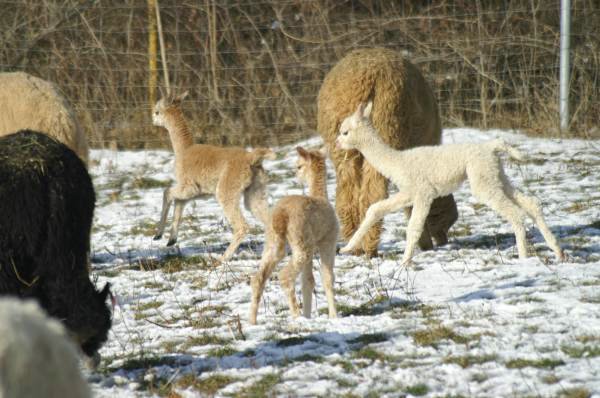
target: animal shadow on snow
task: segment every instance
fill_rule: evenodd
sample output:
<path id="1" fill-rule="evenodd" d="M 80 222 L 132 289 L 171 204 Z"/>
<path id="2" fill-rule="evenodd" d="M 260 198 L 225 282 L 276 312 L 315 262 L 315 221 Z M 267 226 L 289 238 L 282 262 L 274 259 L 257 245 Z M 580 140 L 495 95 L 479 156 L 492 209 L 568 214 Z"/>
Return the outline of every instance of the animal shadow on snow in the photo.
<path id="1" fill-rule="evenodd" d="M 463 295 L 455 298 L 450 301 L 457 302 L 468 302 L 478 300 L 492 300 L 498 298 L 497 294 L 494 292 L 503 289 L 511 289 L 520 287 L 523 288 L 527 288 L 535 286 L 537 279 L 529 278 L 519 281 L 511 282 L 502 284 L 497 286 L 489 287 L 485 287 L 481 289 Z"/>
<path id="2" fill-rule="evenodd" d="M 475 234 L 451 238 L 449 245 L 454 249 L 468 248 L 469 249 L 493 249 L 506 250 L 516 245 L 515 237 L 513 233 L 499 233 L 495 234 Z M 552 233 L 558 238 L 562 248 L 570 251 L 583 250 L 589 254 L 596 253 L 600 253 L 600 245 L 596 244 L 592 244 L 584 247 L 574 244 L 568 240 L 571 237 L 577 236 L 581 238 L 589 237 L 600 236 L 600 221 L 596 221 L 589 224 L 581 225 L 555 226 L 551 228 Z M 540 244 L 545 245 L 544 239 L 537 228 L 532 228 L 527 231 L 527 240 L 529 244 Z"/>
<path id="3" fill-rule="evenodd" d="M 107 382 L 106 377 L 116 376 L 128 378 L 131 382 L 135 382 L 146 373 L 161 374 L 160 379 L 169 380 L 179 374 L 194 374 L 199 376 L 205 372 L 217 370 L 238 369 L 256 369 L 269 366 L 282 368 L 292 363 L 299 362 L 320 362 L 333 355 L 341 355 L 358 352 L 367 345 L 381 343 L 393 338 L 394 334 L 378 333 L 370 333 L 364 334 L 354 333 L 322 332 L 275 339 L 261 342 L 254 347 L 241 351 L 234 351 L 220 357 L 184 354 L 186 353 L 149 356 L 139 359 L 131 359 L 119 366 L 109 366 L 89 378 L 90 382 L 103 384 Z"/>

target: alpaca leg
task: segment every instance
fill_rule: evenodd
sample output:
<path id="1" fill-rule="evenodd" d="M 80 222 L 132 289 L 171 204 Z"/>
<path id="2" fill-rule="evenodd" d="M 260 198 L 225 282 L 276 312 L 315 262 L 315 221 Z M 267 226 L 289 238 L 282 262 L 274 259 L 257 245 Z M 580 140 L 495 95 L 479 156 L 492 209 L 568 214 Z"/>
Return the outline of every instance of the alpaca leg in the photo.
<path id="1" fill-rule="evenodd" d="M 287 294 L 290 311 L 294 318 L 300 316 L 300 311 L 295 292 L 295 282 L 299 273 L 303 270 L 306 265 L 312 258 L 312 254 L 305 250 L 305 248 L 299 245 L 293 247 L 290 241 L 292 248 L 292 257 L 288 265 L 283 268 L 280 272 L 279 277 L 282 287 Z"/>
<path id="2" fill-rule="evenodd" d="M 438 246 L 446 244 L 448 241 L 447 235 L 450 228 L 456 221 L 458 218 L 458 213 L 455 201 L 452 194 L 447 196 L 436 198 L 432 203 L 431 208 L 426 223 L 433 239 Z"/>
<path id="3" fill-rule="evenodd" d="M 230 259 L 249 231 L 249 227 L 242 214 L 240 207 L 235 202 L 239 203 L 239 196 L 237 201 L 232 201 L 224 205 L 224 212 L 226 217 L 233 229 L 233 235 L 232 240 L 224 253 L 220 259 L 220 261 L 226 261 Z"/>
<path id="4" fill-rule="evenodd" d="M 403 264 L 408 264 L 412 258 L 419 238 L 422 234 L 430 207 L 433 200 L 430 196 L 419 196 L 414 198 L 411 216 L 407 228 L 407 242 L 405 252 L 403 258 Z"/>
<path id="5" fill-rule="evenodd" d="M 157 231 L 154 237 L 154 240 L 158 240 L 162 238 L 168 215 L 168 212 L 171 206 L 173 199 L 171 196 L 171 187 L 167 187 L 163 193 L 163 198 L 161 214 L 160 219 L 158 226 Z"/>
<path id="6" fill-rule="evenodd" d="M 251 212 L 255 218 L 262 222 L 265 226 L 269 219 L 269 208 L 266 193 L 267 175 L 262 167 L 255 167 L 252 172 L 254 172 L 252 182 L 246 189 L 244 192 L 244 202 L 245 208 Z"/>
<path id="7" fill-rule="evenodd" d="M 266 282 L 269 278 L 275 267 L 284 256 L 285 254 L 285 242 L 278 237 L 275 237 L 272 242 L 267 242 L 264 249 L 259 270 L 251 277 L 252 297 L 249 319 L 249 324 L 256 324 L 257 313 L 259 304 Z"/>
<path id="8" fill-rule="evenodd" d="M 410 196 L 404 193 L 398 193 L 390 197 L 374 204 L 367 210 L 364 220 L 354 235 L 345 247 L 340 250 L 341 253 L 347 253 L 357 248 L 360 244 L 362 237 L 366 234 L 370 227 L 383 218 L 388 213 L 398 210 L 411 204 L 411 200 Z"/>
<path id="9" fill-rule="evenodd" d="M 311 318 L 312 301 L 312 297 L 315 285 L 315 283 L 312 266 L 313 266 L 312 256 L 307 262 L 302 270 L 302 280 L 303 310 L 303 314 L 305 318 Z"/>
<path id="10" fill-rule="evenodd" d="M 187 201 L 185 200 L 175 199 L 174 211 L 173 222 L 171 228 L 169 239 L 167 246 L 172 246 L 177 242 L 178 232 L 184 208 Z"/>
<path id="11" fill-rule="evenodd" d="M 363 162 L 359 200 L 358 202 L 360 218 L 361 223 L 365 218 L 367 212 L 371 205 L 386 198 L 388 193 L 387 179 L 374 169 L 368 162 Z M 362 249 L 367 256 L 372 257 L 377 256 L 377 248 L 379 243 L 383 225 L 382 220 L 375 223 L 366 231 L 362 240 Z"/>
<path id="12" fill-rule="evenodd" d="M 514 200 L 535 222 L 548 245 L 560 261 L 564 260 L 564 254 L 556 238 L 546 223 L 542 212 L 540 202 L 534 197 L 525 195 L 514 188 L 512 192 L 512 197 Z"/>
<path id="13" fill-rule="evenodd" d="M 488 189 L 483 195 L 473 189 L 473 184 L 471 184 L 474 195 L 508 221 L 511 225 L 515 234 L 517 246 L 518 255 L 521 260 L 528 256 L 527 252 L 526 231 L 523 221 L 525 219 L 526 213 L 508 196 L 500 189 Z"/>
<path id="14" fill-rule="evenodd" d="M 433 249 L 433 243 L 431 238 L 431 234 L 428 227 L 428 223 L 424 223 L 423 231 L 418 241 L 418 245 L 420 249 L 425 251 Z M 412 215 L 412 207 L 407 207 L 404 211 L 407 220 L 410 220 Z"/>
<path id="15" fill-rule="evenodd" d="M 335 305 L 334 290 L 334 269 L 336 245 L 336 238 L 334 235 L 333 239 L 329 239 L 320 243 L 319 245 L 320 261 L 321 261 L 320 268 L 321 277 L 328 304 L 329 318 L 336 318 L 337 314 Z"/>
<path id="16" fill-rule="evenodd" d="M 242 213 L 240 206 L 240 201 L 245 187 L 249 185 L 249 181 L 241 184 L 235 170 L 228 170 L 220 179 L 216 188 L 216 198 L 223 209 L 225 216 L 233 231 L 233 235 L 232 240 L 219 261 L 226 261 L 230 259 L 248 232 L 249 227 Z"/>

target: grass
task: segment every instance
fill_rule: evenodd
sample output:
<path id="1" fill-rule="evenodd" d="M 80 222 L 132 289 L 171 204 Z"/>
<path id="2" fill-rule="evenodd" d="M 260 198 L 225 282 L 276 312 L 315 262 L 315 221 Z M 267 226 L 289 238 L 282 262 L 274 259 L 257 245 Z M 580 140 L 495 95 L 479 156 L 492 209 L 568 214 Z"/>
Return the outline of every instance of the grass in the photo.
<path id="1" fill-rule="evenodd" d="M 451 364 L 457 364 L 463 368 L 467 368 L 471 366 L 488 362 L 495 361 L 498 356 L 491 354 L 489 355 L 482 355 L 478 356 L 474 355 L 454 356 L 449 356 L 444 359 L 444 363 Z"/>
<path id="2" fill-rule="evenodd" d="M 204 395 L 211 396 L 215 395 L 220 390 L 226 386 L 239 380 L 225 375 L 213 375 L 200 379 L 194 374 L 188 374 L 178 379 L 176 383 L 177 387 L 184 389 L 190 388 Z"/>
<path id="3" fill-rule="evenodd" d="M 147 314 L 145 314 L 145 312 L 152 309 L 156 309 L 163 305 L 163 301 L 158 301 L 143 303 L 138 303 L 134 310 L 135 311 L 134 315 L 134 319 L 138 320 L 147 318 Z"/>
<path id="4" fill-rule="evenodd" d="M 353 358 L 358 359 L 365 359 L 373 361 L 379 360 L 383 362 L 387 362 L 394 358 L 386 354 L 371 347 L 366 346 L 353 353 Z"/>
<path id="5" fill-rule="evenodd" d="M 130 234 L 134 235 L 153 236 L 156 232 L 156 221 L 148 220 L 144 220 L 130 228 Z"/>
<path id="6" fill-rule="evenodd" d="M 388 336 L 384 333 L 373 333 L 369 334 L 366 334 L 362 335 L 350 340 L 348 340 L 348 343 L 353 344 L 358 344 L 367 345 L 369 344 L 382 342 L 388 340 Z"/>
<path id="7" fill-rule="evenodd" d="M 593 296 L 584 296 L 580 298 L 580 301 L 586 303 L 596 304 L 600 304 L 600 295 L 597 295 Z"/>
<path id="8" fill-rule="evenodd" d="M 220 337 L 215 335 L 209 334 L 203 334 L 199 336 L 188 337 L 181 347 L 184 351 L 194 347 L 198 347 L 208 345 L 223 345 L 228 344 L 231 340 Z"/>
<path id="9" fill-rule="evenodd" d="M 256 397 L 260 397 L 275 396 L 270 392 L 277 384 L 281 382 L 281 374 L 270 374 L 262 377 L 261 379 L 249 386 L 244 388 L 233 394 L 234 398 Z"/>
<path id="10" fill-rule="evenodd" d="M 169 255 L 159 259 L 153 258 L 141 258 L 136 261 L 140 271 L 149 271 L 160 270 L 167 274 L 179 272 L 192 269 L 208 270 L 213 268 L 213 267 L 209 260 L 201 256 L 191 256 Z"/>
<path id="11" fill-rule="evenodd" d="M 115 371 L 120 369 L 124 370 L 149 369 L 153 367 L 166 365 L 171 366 L 177 362 L 175 358 L 156 356 L 147 356 L 149 357 L 132 358 L 128 359 L 116 369 L 111 369 Z"/>
<path id="12" fill-rule="evenodd" d="M 512 369 L 521 369 L 526 367 L 530 367 L 546 369 L 552 369 L 558 366 L 564 365 L 564 362 L 561 360 L 547 358 L 532 360 L 526 359 L 514 359 L 510 360 L 505 364 L 507 368 Z"/>
<path id="13" fill-rule="evenodd" d="M 163 181 L 148 177 L 136 177 L 131 183 L 131 189 L 143 189 L 162 188 L 169 187 L 173 182 L 169 180 L 167 181 Z"/>
<path id="14" fill-rule="evenodd" d="M 429 387 L 425 384 L 421 383 L 413 386 L 407 387 L 405 390 L 405 392 L 411 395 L 417 396 L 421 396 L 426 395 L 429 391 Z"/>
<path id="15" fill-rule="evenodd" d="M 206 355 L 210 357 L 216 357 L 220 358 L 233 355 L 237 353 L 237 351 L 232 347 L 228 345 L 225 346 L 216 348 L 215 348 L 208 351 Z"/>
<path id="16" fill-rule="evenodd" d="M 426 346 L 430 346 L 436 348 L 443 340 L 449 340 L 459 344 L 467 344 L 471 341 L 480 339 L 478 335 L 470 336 L 464 336 L 457 333 L 448 327 L 440 325 L 434 325 L 434 326 L 414 332 L 412 334 L 413 340 L 417 345 Z"/>
<path id="17" fill-rule="evenodd" d="M 566 345 L 562 345 L 560 350 L 567 355 L 572 358 L 587 358 L 596 357 L 600 356 L 600 346 L 596 345 L 597 346 L 584 346 Z"/>
<path id="18" fill-rule="evenodd" d="M 575 387 L 573 388 L 565 389 L 559 393 L 558 397 L 563 398 L 588 398 L 592 396 L 591 392 L 587 389 L 583 387 Z"/>

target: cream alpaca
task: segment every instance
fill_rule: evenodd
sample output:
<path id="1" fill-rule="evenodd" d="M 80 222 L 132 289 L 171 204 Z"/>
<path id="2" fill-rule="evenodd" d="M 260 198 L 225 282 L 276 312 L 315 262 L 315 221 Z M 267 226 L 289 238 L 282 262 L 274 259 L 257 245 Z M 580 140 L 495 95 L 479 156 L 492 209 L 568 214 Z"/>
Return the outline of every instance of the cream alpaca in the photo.
<path id="1" fill-rule="evenodd" d="M 320 271 L 328 303 L 329 318 L 337 317 L 333 291 L 334 275 L 333 270 L 336 251 L 336 243 L 339 229 L 335 211 L 327 199 L 325 157 L 319 151 L 308 151 L 298 146 L 299 157 L 297 173 L 299 180 L 309 186 L 309 196 L 293 195 L 282 198 L 273 209 L 271 221 L 267 226 L 266 240 L 259 271 L 251 278 L 252 299 L 249 322 L 255 325 L 259 303 L 266 282 L 276 266 L 285 255 L 285 243 L 289 243 L 292 253 L 290 263 L 280 271 L 279 278 L 282 286 L 287 293 L 291 313 L 295 317 L 300 315 L 295 293 L 295 281 L 299 273 L 302 272 L 303 313 L 305 317 L 311 318 L 312 294 L 315 284 L 312 269 L 313 254 L 318 250 L 321 258 Z"/>
<path id="2" fill-rule="evenodd" d="M 273 159 L 275 155 L 271 149 L 259 148 L 249 152 L 241 148 L 222 148 L 217 146 L 194 144 L 192 135 L 189 129 L 180 106 L 181 101 L 187 96 L 186 92 L 178 97 L 163 98 L 156 103 L 153 113 L 153 124 L 168 129 L 175 156 L 175 185 L 165 189 L 160 220 L 155 240 L 162 238 L 171 202 L 176 202 L 168 246 L 172 245 L 176 242 L 180 221 L 185 204 L 190 200 L 206 195 L 215 195 L 233 229 L 233 238 L 220 260 L 225 261 L 231 257 L 247 233 L 249 228 L 240 208 L 240 200 L 242 196 L 247 209 L 264 224 L 268 219 L 268 206 L 265 191 L 267 177 L 260 162 L 266 158 Z"/>
<path id="3" fill-rule="evenodd" d="M 515 233 L 519 258 L 527 258 L 526 236 L 523 221 L 526 215 L 532 218 L 540 230 L 544 238 L 559 260 L 563 260 L 563 253 L 557 241 L 544 220 L 539 202 L 536 198 L 524 195 L 513 187 L 504 172 L 498 153 L 504 152 L 517 159 L 521 159 L 523 155 L 500 140 L 495 140 L 479 144 L 457 144 L 416 148 L 402 151 L 395 150 L 387 146 L 379 137 L 370 120 L 370 115 L 373 103 L 369 101 L 368 105 L 360 104 L 356 112 L 345 119 L 341 124 L 337 144 L 343 149 L 357 149 L 381 173 L 398 186 L 400 192 L 387 199 L 373 204 L 368 210 L 364 221 L 349 242 L 341 251 L 345 253 L 359 247 L 362 236 L 368 231 L 369 227 L 389 213 L 411 205 L 414 207 L 407 227 L 407 244 L 403 259 L 405 263 L 411 259 L 431 204 L 435 198 L 449 194 L 457 190 L 464 181 L 468 179 L 473 195 L 510 222 Z"/>
<path id="4" fill-rule="evenodd" d="M 82 398 L 91 397 L 90 389 L 80 370 L 77 350 L 61 324 L 56 320 L 48 317 L 34 301 L 22 301 L 15 298 L 1 298 L 0 306 L 0 398 L 48 397 L 53 398 L 63 397 Z"/>

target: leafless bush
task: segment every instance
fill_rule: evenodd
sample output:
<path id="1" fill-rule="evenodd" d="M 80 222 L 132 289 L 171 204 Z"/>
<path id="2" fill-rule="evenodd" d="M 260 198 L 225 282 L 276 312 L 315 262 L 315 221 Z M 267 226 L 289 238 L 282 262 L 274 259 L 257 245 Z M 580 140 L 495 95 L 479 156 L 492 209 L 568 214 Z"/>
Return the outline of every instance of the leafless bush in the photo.
<path id="1" fill-rule="evenodd" d="M 314 134 L 317 93 L 324 75 L 349 50 L 359 47 L 382 46 L 399 49 L 419 65 L 435 86 L 446 126 L 514 127 L 545 135 L 557 135 L 558 116 L 559 2 L 553 0 L 388 2 L 371 0 L 207 0 L 203 1 L 159 0 L 171 83 L 177 88 L 191 89 L 193 99 L 185 105 L 200 142 L 246 145 L 287 143 Z M 76 107 L 95 147 L 116 141 L 122 147 L 159 147 L 169 142 L 162 132 L 151 126 L 149 97 L 148 10 L 146 2 L 135 0 L 0 0 L 0 42 L 0 70 L 23 70 L 57 83 Z M 577 136 L 598 135 L 597 116 L 600 112 L 600 7 L 595 0 L 573 0 L 571 106 L 573 113 L 571 132 Z"/>

